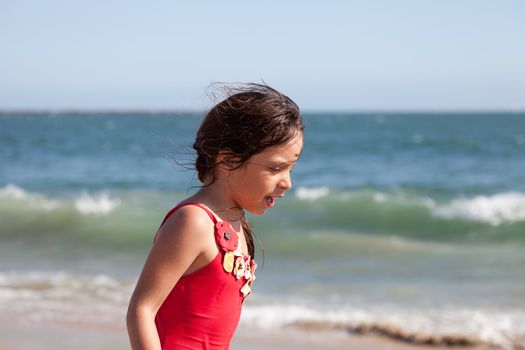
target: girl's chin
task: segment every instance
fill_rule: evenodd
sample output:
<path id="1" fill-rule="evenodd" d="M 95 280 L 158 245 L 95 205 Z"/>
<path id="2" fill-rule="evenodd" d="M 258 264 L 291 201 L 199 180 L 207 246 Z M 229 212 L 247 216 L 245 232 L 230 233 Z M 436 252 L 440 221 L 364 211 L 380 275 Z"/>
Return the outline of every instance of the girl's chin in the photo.
<path id="1" fill-rule="evenodd" d="M 257 206 L 255 206 L 251 208 L 245 208 L 247 207 L 243 208 L 248 212 L 255 215 L 261 215 L 266 213 L 269 208 L 265 203 L 264 201 L 263 203 L 261 203 Z"/>
<path id="2" fill-rule="evenodd" d="M 260 209 L 262 208 L 257 208 L 252 210 L 248 209 L 245 209 L 252 214 L 256 215 L 260 215 L 265 214 L 268 208 Z"/>

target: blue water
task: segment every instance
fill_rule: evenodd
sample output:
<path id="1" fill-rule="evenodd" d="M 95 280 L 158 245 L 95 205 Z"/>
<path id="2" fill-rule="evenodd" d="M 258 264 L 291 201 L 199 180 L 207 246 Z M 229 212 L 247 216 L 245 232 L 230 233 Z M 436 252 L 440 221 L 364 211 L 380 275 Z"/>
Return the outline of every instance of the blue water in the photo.
<path id="1" fill-rule="evenodd" d="M 525 119 L 523 114 L 384 114 L 320 115 L 306 115 L 306 141 L 304 153 L 295 173 L 295 183 L 299 186 L 326 186 L 339 189 L 371 188 L 381 190 L 400 188 L 439 195 L 483 194 L 514 190 L 523 191 L 525 187 L 525 165 L 524 161 L 525 139 Z M 171 170 L 165 157 L 171 154 L 181 161 L 191 162 L 191 146 L 199 119 L 199 115 L 82 115 L 50 117 L 39 115 L 18 117 L 3 116 L 0 123 L 1 156 L 2 164 L 9 164 L 0 173 L 0 181 L 5 184 L 11 182 L 33 191 L 52 193 L 62 193 L 79 189 L 98 190 L 134 189 L 161 191 L 168 189 L 186 191 L 191 174 Z"/>
<path id="2" fill-rule="evenodd" d="M 410 334 L 441 336 L 459 334 L 509 349 L 524 342 L 525 327 L 525 114 L 488 113 L 372 114 L 319 114 L 305 114 L 305 147 L 300 161 L 294 169 L 294 189 L 265 216 L 249 216 L 265 250 L 264 267 L 259 271 L 255 292 L 245 307 L 243 322 L 253 325 L 276 326 L 314 320 L 329 324 L 399 326 Z M 59 320 L 66 314 L 57 305 L 56 295 L 68 295 L 66 305 L 92 300 L 105 306 L 114 317 L 120 315 L 149 248 L 154 232 L 167 210 L 195 190 L 199 183 L 190 168 L 193 160 L 191 145 L 201 117 L 197 114 L 111 114 L 5 115 L 0 117 L 0 309 L 23 318 L 25 312 L 11 309 L 13 300 Z M 80 300 L 74 299 L 80 285 L 91 285 Z M 262 266 L 262 253 L 259 248 L 255 256 Z"/>

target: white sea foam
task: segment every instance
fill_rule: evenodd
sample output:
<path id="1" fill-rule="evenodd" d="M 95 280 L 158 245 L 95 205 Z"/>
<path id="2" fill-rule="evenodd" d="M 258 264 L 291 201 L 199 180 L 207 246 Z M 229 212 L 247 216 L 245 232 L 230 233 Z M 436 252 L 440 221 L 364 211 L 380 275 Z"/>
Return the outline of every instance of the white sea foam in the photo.
<path id="1" fill-rule="evenodd" d="M 75 199 L 74 204 L 75 207 L 80 213 L 85 214 L 105 215 L 111 212 L 121 204 L 121 200 L 112 198 L 106 193 L 101 193 L 97 195 L 91 195 L 87 192 L 83 192 L 79 197 Z"/>
<path id="2" fill-rule="evenodd" d="M 384 306 L 372 307 L 341 307 L 331 310 L 325 308 L 286 304 L 275 304 L 273 305 L 248 305 L 244 308 L 241 321 L 247 325 L 266 329 L 279 328 L 290 325 L 315 324 L 319 327 L 329 329 L 340 326 L 344 329 L 362 327 L 373 326 L 388 333 L 398 333 L 419 338 L 434 338 L 461 337 L 499 346 L 505 349 L 513 349 L 525 338 L 525 311 L 503 311 L 447 308 L 443 309 L 409 309 L 389 308 Z"/>
<path id="3" fill-rule="evenodd" d="M 28 193 L 21 188 L 11 183 L 8 184 L 2 188 L 0 188 L 0 197 L 4 197 L 16 199 L 25 199 L 29 197 Z"/>
<path id="4" fill-rule="evenodd" d="M 509 192 L 486 196 L 481 195 L 470 198 L 463 198 L 455 199 L 444 205 L 439 205 L 432 209 L 433 214 L 439 217 L 443 217 L 448 219 L 457 218 L 486 222 L 495 226 L 505 223 L 510 223 L 525 220 L 525 194 L 517 192 Z"/>
<path id="5" fill-rule="evenodd" d="M 87 276 L 77 276 L 63 272 L 10 272 L 0 273 L 0 313 L 12 315 L 17 318 L 38 321 L 48 320 L 93 323 L 104 323 L 113 324 L 121 322 L 132 288 L 133 284 L 128 281 L 119 281 L 105 275 Z"/>
<path id="6" fill-rule="evenodd" d="M 60 204 L 58 200 L 49 199 L 42 195 L 37 193 L 33 193 L 26 191 L 22 188 L 14 184 L 10 183 L 0 189 L 0 198 L 4 198 L 13 199 L 19 201 L 24 201 L 28 205 L 36 207 L 42 209 L 46 211 L 50 211 L 54 210 L 58 208 Z"/>
<path id="7" fill-rule="evenodd" d="M 387 198 L 386 194 L 379 192 L 375 192 L 372 197 L 374 201 L 380 203 L 385 202 Z"/>
<path id="8" fill-rule="evenodd" d="M 314 200 L 328 195 L 330 191 L 328 187 L 317 187 L 311 188 L 303 187 L 299 187 L 295 192 L 295 196 L 300 199 L 303 200 Z"/>
<path id="9" fill-rule="evenodd" d="M 281 304 L 274 304 L 272 305 L 248 306 L 244 308 L 241 321 L 251 326 L 267 329 L 276 328 L 302 321 L 323 321 L 336 322 L 349 321 L 348 315 L 341 312 L 320 311 L 300 305 L 295 305 L 289 304 L 285 305 Z"/>
<path id="10" fill-rule="evenodd" d="M 61 207 L 70 206 L 72 203 L 63 199 L 51 199 L 42 194 L 29 192 L 14 184 L 10 183 L 0 189 L 0 198 L 4 198 L 22 202 L 27 206 L 48 211 L 52 211 Z M 121 200 L 116 198 L 111 198 L 108 193 L 90 194 L 84 190 L 78 197 L 74 199 L 72 205 L 77 211 L 84 215 L 105 215 L 110 213 L 121 204 Z"/>

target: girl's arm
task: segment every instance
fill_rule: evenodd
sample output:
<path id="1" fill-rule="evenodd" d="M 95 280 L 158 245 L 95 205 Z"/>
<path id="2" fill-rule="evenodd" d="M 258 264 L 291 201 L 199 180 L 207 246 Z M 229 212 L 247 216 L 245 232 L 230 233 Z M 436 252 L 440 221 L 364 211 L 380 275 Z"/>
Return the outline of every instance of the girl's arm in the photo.
<path id="1" fill-rule="evenodd" d="M 151 249 L 130 301 L 126 320 L 132 350 L 160 350 L 161 346 L 154 319 L 159 308 L 178 280 L 209 245 L 210 239 L 213 239 L 213 224 L 206 213 L 200 208 L 193 206 L 185 206 L 173 213 L 159 230 L 156 240 Z"/>

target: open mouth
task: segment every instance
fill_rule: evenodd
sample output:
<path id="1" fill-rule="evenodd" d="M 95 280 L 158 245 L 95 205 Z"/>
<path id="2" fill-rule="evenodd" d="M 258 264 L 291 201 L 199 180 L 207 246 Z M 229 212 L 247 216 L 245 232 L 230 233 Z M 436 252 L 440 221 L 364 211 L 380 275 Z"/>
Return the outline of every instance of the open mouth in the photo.
<path id="1" fill-rule="evenodd" d="M 275 201 L 274 197 L 270 196 L 265 196 L 265 201 L 268 207 L 273 207 L 275 203 Z"/>

